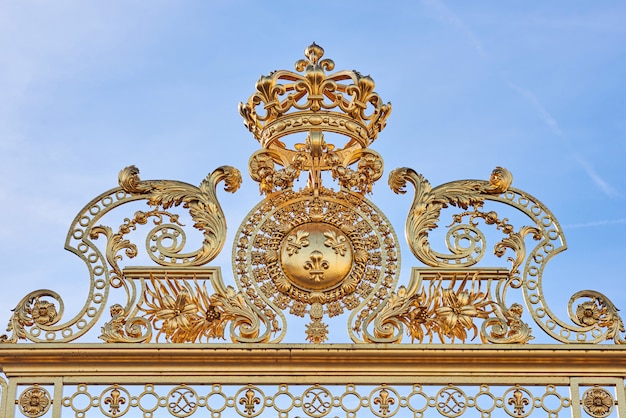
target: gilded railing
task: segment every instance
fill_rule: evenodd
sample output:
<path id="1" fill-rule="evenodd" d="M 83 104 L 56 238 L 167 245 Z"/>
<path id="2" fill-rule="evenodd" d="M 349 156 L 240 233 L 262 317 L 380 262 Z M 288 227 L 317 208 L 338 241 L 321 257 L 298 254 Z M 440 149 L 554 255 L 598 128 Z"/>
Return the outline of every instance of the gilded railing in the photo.
<path id="1" fill-rule="evenodd" d="M 525 384 L 474 384 L 419 383 L 400 385 L 372 384 L 254 385 L 211 384 L 200 385 L 193 382 L 185 384 L 108 384 L 100 382 L 93 384 L 77 383 L 65 385 L 65 394 L 60 399 L 60 411 L 65 416 L 85 417 L 90 415 L 112 417 L 125 416 L 150 417 L 164 415 L 182 418 L 198 416 L 286 417 L 291 416 L 323 417 L 327 416 L 416 417 L 432 416 L 455 417 L 464 415 L 487 417 L 497 416 L 526 417 L 534 414 L 549 417 L 580 416 L 581 412 L 591 416 L 611 416 L 625 398 L 619 381 L 607 381 L 602 385 L 590 385 L 581 380 L 572 382 L 570 387 L 557 384 L 539 384 L 536 380 Z M 51 409 L 54 385 L 38 385 L 21 388 L 17 409 L 27 416 L 42 416 Z M 580 397 L 578 402 L 571 401 L 574 393 Z"/>
<path id="2" fill-rule="evenodd" d="M 99 417 L 213 416 L 310 417 L 358 416 L 399 417 L 444 416 L 520 417 L 533 416 L 566 417 L 609 417 L 624 416 L 626 406 L 624 349 L 594 345 L 492 345 L 488 346 L 466 345 L 443 346 L 331 344 L 320 346 L 308 344 L 213 344 L 145 344 L 121 343 L 113 350 L 107 345 L 75 344 L 70 348 L 63 344 L 47 344 L 29 348 L 22 345 L 11 345 L 0 348 L 0 357 L 10 383 L 2 382 L 2 410 L 6 416 Z"/>

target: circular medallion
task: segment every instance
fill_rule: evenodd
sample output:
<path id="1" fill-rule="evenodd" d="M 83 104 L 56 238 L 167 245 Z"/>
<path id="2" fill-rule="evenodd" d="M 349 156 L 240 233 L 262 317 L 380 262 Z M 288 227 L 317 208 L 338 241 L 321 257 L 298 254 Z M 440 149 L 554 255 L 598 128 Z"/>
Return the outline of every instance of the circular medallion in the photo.
<path id="1" fill-rule="evenodd" d="M 24 390 L 16 402 L 19 405 L 21 413 L 28 417 L 35 418 L 39 417 L 45 414 L 49 409 L 52 401 L 49 392 L 44 388 L 35 385 Z"/>
<path id="2" fill-rule="evenodd" d="M 240 227 L 234 247 L 234 269 L 239 277 L 239 287 L 260 307 L 268 303 L 278 309 L 289 309 L 290 313 L 302 316 L 309 311 L 311 305 L 322 304 L 330 316 L 341 314 L 344 309 L 352 310 L 375 295 L 380 301 L 389 293 L 397 278 L 397 239 L 388 221 L 378 209 L 360 195 L 345 191 L 322 190 L 317 197 L 309 190 L 297 192 L 286 190 L 269 196 L 252 210 Z"/>
<path id="3" fill-rule="evenodd" d="M 292 229 L 282 240 L 279 261 L 284 273 L 291 283 L 303 290 L 325 290 L 335 287 L 347 276 L 351 269 L 353 260 L 353 252 L 350 238 L 338 228 L 331 224 L 320 222 L 313 222 L 300 225 Z"/>

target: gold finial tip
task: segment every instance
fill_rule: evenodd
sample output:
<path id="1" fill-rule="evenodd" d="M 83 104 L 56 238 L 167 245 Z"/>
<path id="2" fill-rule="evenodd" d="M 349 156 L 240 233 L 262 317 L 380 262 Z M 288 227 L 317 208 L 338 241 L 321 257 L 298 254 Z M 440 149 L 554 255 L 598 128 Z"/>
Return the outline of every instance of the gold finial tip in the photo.
<path id="1" fill-rule="evenodd" d="M 312 44 L 305 49 L 304 53 L 307 58 L 312 64 L 316 64 L 319 60 L 324 54 L 324 49 L 318 45 L 314 42 Z"/>

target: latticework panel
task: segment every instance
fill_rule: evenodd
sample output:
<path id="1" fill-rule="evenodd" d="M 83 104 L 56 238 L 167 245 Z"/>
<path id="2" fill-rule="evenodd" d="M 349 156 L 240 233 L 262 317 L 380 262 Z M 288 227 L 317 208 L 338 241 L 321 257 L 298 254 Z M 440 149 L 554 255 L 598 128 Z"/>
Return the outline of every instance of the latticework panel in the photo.
<path id="1" fill-rule="evenodd" d="M 15 402 L 6 402 L 4 416 L 14 417 L 136 417 L 149 418 L 169 416 L 178 418 L 195 417 L 348 417 L 424 417 L 441 416 L 451 418 L 462 416 L 483 417 L 576 417 L 589 416 L 597 418 L 624 416 L 624 383 L 622 379 L 554 379 L 554 383 L 539 383 L 528 378 L 520 379 L 516 383 L 504 380 L 478 384 L 460 379 L 460 383 L 438 383 L 416 378 L 413 383 L 389 384 L 244 384 L 210 383 L 191 378 L 186 382 L 174 383 L 173 378 L 145 384 L 123 383 L 102 383 L 102 378 L 96 383 L 71 383 L 29 384 L 23 381 L 9 388 L 15 395 Z"/>

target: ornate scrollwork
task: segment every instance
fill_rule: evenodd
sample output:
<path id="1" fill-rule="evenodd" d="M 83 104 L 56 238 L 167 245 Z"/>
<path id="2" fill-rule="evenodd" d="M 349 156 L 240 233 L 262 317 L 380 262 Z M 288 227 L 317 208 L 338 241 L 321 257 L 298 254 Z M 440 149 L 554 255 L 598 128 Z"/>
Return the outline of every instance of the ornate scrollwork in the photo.
<path id="1" fill-rule="evenodd" d="M 523 308 L 520 304 L 514 303 L 500 315 L 498 310 L 497 317 L 488 318 L 483 323 L 481 330 L 481 336 L 483 340 L 493 343 L 503 343 L 507 344 L 518 343 L 524 344 L 535 338 L 531 334 L 532 329 L 521 319 Z"/>
<path id="2" fill-rule="evenodd" d="M 206 177 L 198 188 L 183 182 L 164 180 L 140 181 L 139 176 L 139 170 L 134 166 L 128 166 L 119 173 L 119 184 L 123 190 L 134 195 L 140 195 L 146 199 L 151 206 L 162 206 L 166 210 L 174 206 L 182 205 L 189 210 L 190 215 L 195 222 L 194 227 L 204 232 L 204 240 L 200 249 L 190 253 L 180 253 L 170 252 L 167 257 L 153 257 L 154 261 L 162 265 L 174 265 L 181 263 L 196 266 L 205 264 L 217 256 L 223 247 L 225 239 L 226 225 L 225 217 L 214 192 L 219 181 L 225 180 L 225 190 L 229 192 L 235 192 L 241 184 L 241 174 L 237 169 L 227 166 L 220 167 Z"/>
<path id="3" fill-rule="evenodd" d="M 111 321 L 107 322 L 102 328 L 102 334 L 98 337 L 108 343 L 127 342 L 146 342 L 151 339 L 152 331 L 152 327 L 150 323 L 147 319 L 140 317 L 126 318 L 127 314 L 125 308 L 118 304 L 115 304 L 110 307 Z"/>
<path id="4" fill-rule="evenodd" d="M 14 311 L 7 330 L 13 333 L 10 337 L 5 336 L 0 337 L 0 341 L 15 342 L 19 339 L 25 339 L 37 342 L 60 342 L 74 340 L 87 332 L 99 318 L 105 306 L 110 287 L 110 274 L 106 259 L 100 250 L 92 241 L 90 232 L 101 218 L 110 211 L 124 204 L 138 199 L 131 197 L 120 188 L 116 188 L 99 195 L 86 205 L 73 221 L 66 239 L 65 248 L 75 254 L 85 262 L 89 271 L 90 279 L 87 299 L 85 304 L 74 317 L 60 324 L 63 315 L 63 301 L 57 293 L 49 290 L 43 290 L 31 293 L 22 299 Z M 57 319 L 54 323 L 40 324 L 34 324 L 25 313 L 30 309 L 30 305 L 37 297 L 45 295 L 54 299 L 59 305 L 57 312 Z"/>
<path id="5" fill-rule="evenodd" d="M 496 211 L 485 212 L 476 209 L 472 211 L 453 215 L 453 223 L 447 226 L 448 230 L 446 237 L 446 242 L 458 263 L 460 257 L 464 257 L 461 262 L 476 263 L 481 259 L 485 252 L 486 245 L 484 235 L 478 228 L 477 219 L 482 218 L 486 225 L 495 225 L 496 229 L 500 231 L 507 236 L 495 245 L 493 252 L 497 257 L 503 257 L 509 248 L 514 252 L 515 257 L 508 257 L 507 261 L 511 262 L 511 277 L 519 281 L 519 268 L 525 260 L 527 255 L 525 239 L 530 234 L 535 241 L 541 240 L 542 236 L 541 232 L 538 228 L 530 226 L 522 226 L 517 233 L 509 222 L 507 218 L 500 220 Z M 465 248 L 461 248 L 460 244 L 461 240 L 470 243 Z M 465 216 L 470 217 L 466 224 L 461 223 Z M 441 258 L 451 258 L 450 256 L 441 254 Z"/>
<path id="6" fill-rule="evenodd" d="M 414 185 L 416 192 L 406 224 L 406 234 L 409 245 L 413 253 L 418 259 L 426 264 L 434 267 L 459 266 L 470 266 L 476 263 L 476 259 L 468 259 L 461 261 L 468 256 L 463 251 L 457 254 L 445 255 L 432 250 L 427 234 L 437 226 L 441 210 L 449 205 L 467 209 L 471 206 L 480 207 L 487 196 L 500 194 L 506 191 L 512 182 L 512 176 L 508 170 L 498 167 L 492 173 L 489 182 L 477 180 L 465 180 L 452 182 L 433 188 L 427 180 L 420 174 L 409 168 L 396 169 L 391 172 L 389 178 L 389 184 L 393 191 L 401 194 L 406 193 L 405 186 L 408 181 Z"/>
<path id="7" fill-rule="evenodd" d="M 548 308 L 543 292 L 542 275 L 548 261 L 567 247 L 561 228 L 551 212 L 533 196 L 511 187 L 512 174 L 497 166 L 489 180 L 458 180 L 435 187 L 410 167 L 391 171 L 389 184 L 396 193 L 404 193 L 408 182 L 416 189 L 406 223 L 406 236 L 412 253 L 429 268 L 423 279 L 412 276 L 409 286 L 396 288 L 399 274 L 399 246 L 392 226 L 381 211 L 365 198 L 383 173 L 383 157 L 369 148 L 384 127 L 391 110 L 374 90 L 374 80 L 355 71 L 333 72 L 334 62 L 323 58 L 324 50 L 313 43 L 296 64 L 296 72 L 277 71 L 260 78 L 252 95 L 239 109 L 246 125 L 263 147 L 249 158 L 249 173 L 265 196 L 239 227 L 233 247 L 232 262 L 238 290 L 223 284 L 220 272 L 203 266 L 220 254 L 226 239 L 226 220 L 216 195 L 217 184 L 223 181 L 227 192 L 237 191 L 242 174 L 231 166 L 218 167 L 197 186 L 173 180 L 141 180 L 136 166 L 129 166 L 119 172 L 119 186 L 94 198 L 74 219 L 64 246 L 86 262 L 90 277 L 87 301 L 73 318 L 63 319 L 63 299 L 50 289 L 30 293 L 16 305 L 8 327 L 9 335 L 0 336 L 0 342 L 67 342 L 82 336 L 99 321 L 112 289 L 122 289 L 127 300 L 110 306 L 111 319 L 102 326 L 100 338 L 109 343 L 150 341 L 153 333 L 169 342 L 196 342 L 230 337 L 234 342 L 280 342 L 286 334 L 285 313 L 311 318 L 304 331 L 307 342 L 324 343 L 331 333 L 323 320 L 348 313 L 348 336 L 353 342 L 397 343 L 406 331 L 413 342 L 461 342 L 479 335 L 484 343 L 528 343 L 532 331 L 522 317 L 525 312 L 549 335 L 561 342 L 626 342 L 624 325 L 616 307 L 604 294 L 583 290 L 572 296 L 568 308 L 570 321 L 563 321 Z M 104 216 L 121 205 L 145 199 L 151 208 L 126 217 L 117 229 L 100 223 Z M 196 229 L 203 233 L 200 248 L 188 251 L 186 230 L 174 208 L 187 209 Z M 156 265 L 147 268 L 122 264 L 143 254 L 131 239 L 142 226 L 150 229 L 145 240 L 145 252 Z M 445 234 L 445 252 L 431 249 L 431 233 L 437 228 L 444 209 L 455 212 Z M 488 248 L 508 266 L 471 268 L 486 259 Z M 490 208 L 497 202 L 517 210 L 511 221 Z M 506 301 L 507 291 L 520 290 L 526 307 Z M 502 234 L 488 245 L 483 225 Z M 294 184 L 304 172 L 309 176 L 305 187 L 294 191 Z M 341 187 L 338 191 L 321 185 L 329 176 Z M 285 140 L 290 134 L 302 134 L 296 141 Z M 522 214 L 522 225 L 513 225 Z"/>
<path id="8" fill-rule="evenodd" d="M 456 181 L 433 188 L 424 177 L 410 169 L 405 168 L 394 170 L 389 176 L 389 184 L 396 193 L 403 193 L 407 182 L 413 183 L 416 191 L 406 225 L 407 240 L 414 255 L 429 266 L 445 268 L 473 265 L 481 259 L 486 247 L 483 235 L 478 228 L 477 219 L 482 219 L 486 225 L 492 225 L 506 236 L 493 246 L 495 256 L 502 257 L 511 249 L 515 255 L 506 259 L 511 263 L 509 278 L 497 297 L 503 313 L 495 318 L 491 318 L 483 324 L 484 338 L 491 342 L 527 342 L 530 338 L 530 329 L 519 317 L 517 304 L 505 309 L 504 296 L 507 288 L 522 288 L 526 304 L 534 320 L 552 337 L 563 342 L 598 342 L 611 339 L 618 343 L 624 342 L 624 327 L 616 309 L 604 295 L 589 291 L 595 301 L 579 307 L 577 316 L 570 311 L 570 316 L 575 326 L 561 320 L 548 308 L 543 294 L 541 273 L 550 258 L 566 249 L 565 240 L 553 215 L 535 198 L 511 187 L 512 176 L 507 170 L 497 167 L 488 182 L 473 180 Z M 473 206 L 473 210 L 454 215 L 446 236 L 446 242 L 451 254 L 442 254 L 431 249 L 428 233 L 437 227 L 441 210 L 449 206 L 467 209 Z M 517 231 L 507 218 L 500 219 L 496 211 L 485 211 L 479 210 L 487 200 L 511 206 L 527 216 L 534 224 L 521 226 Z M 537 242 L 533 248 L 527 248 L 526 236 Z M 592 310 L 592 305 L 597 303 L 598 307 Z M 465 216 L 470 219 L 463 223 Z M 602 306 L 604 310 L 600 320 Z"/>
<path id="9" fill-rule="evenodd" d="M 0 342 L 16 342 L 22 338 L 37 342 L 71 341 L 86 333 L 100 317 L 108 297 L 110 288 L 124 287 L 128 294 L 129 302 L 135 298 L 135 286 L 123 280 L 123 274 L 119 262 L 122 258 L 121 251 L 130 259 L 137 254 L 137 246 L 124 237 L 139 225 L 145 225 L 149 218 L 154 218 L 156 226 L 149 235 L 156 238 L 156 244 L 149 244 L 148 253 L 156 263 L 168 265 L 178 264 L 200 265 L 213 259 L 221 250 L 224 244 L 226 224 L 223 213 L 215 195 L 215 186 L 221 181 L 225 181 L 225 191 L 234 192 L 241 183 L 240 172 L 232 167 L 222 166 L 206 177 L 198 189 L 185 183 L 165 180 L 153 181 L 140 181 L 136 167 L 130 166 L 120 172 L 120 187 L 108 191 L 93 199 L 76 217 L 68 233 L 65 248 L 80 257 L 87 265 L 90 276 L 89 296 L 85 305 L 74 317 L 62 323 L 63 301 L 57 293 L 49 290 L 40 290 L 29 294 L 18 303 L 10 320 L 8 330 L 12 335 L 0 336 Z M 188 209 L 195 222 L 195 227 L 205 233 L 201 250 L 185 254 L 181 252 L 182 246 L 166 246 L 161 243 L 170 231 L 176 231 L 180 224 L 176 215 L 156 209 L 148 212 L 137 211 L 132 219 L 126 218 L 116 233 L 111 227 L 97 224 L 102 217 L 121 205 L 146 198 L 149 204 L 167 209 L 181 204 Z M 134 337 L 136 327 L 145 325 L 139 318 L 123 319 L 115 315 L 103 330 L 103 338 L 113 341 L 138 338 L 143 341 L 143 336 Z M 92 241 L 101 236 L 107 237 L 105 254 Z M 125 330 L 124 338 L 119 335 L 121 320 Z M 162 225 L 163 217 L 168 217 L 171 223 Z M 44 299 L 53 298 L 52 302 Z"/>
<path id="10" fill-rule="evenodd" d="M 524 418 L 534 416 L 560 417 L 574 415 L 572 411 L 579 412 L 578 399 L 571 399 L 563 393 L 569 389 L 564 385 L 555 386 L 539 383 L 523 385 L 503 383 L 500 376 L 486 378 L 489 384 L 474 375 L 472 382 L 442 384 L 436 383 L 417 384 L 397 383 L 384 383 L 370 378 L 367 384 L 344 383 L 340 378 L 337 382 L 322 384 L 301 383 L 281 384 L 262 382 L 253 384 L 215 383 L 210 385 L 197 382 L 184 376 L 171 376 L 167 381 L 155 384 L 149 383 L 144 385 L 114 384 L 104 389 L 96 383 L 75 385 L 67 384 L 60 402 L 64 414 L 69 413 L 73 416 L 122 416 L 170 416 L 179 418 L 212 416 L 245 417 L 287 417 L 330 418 L 340 416 L 394 418 L 437 416 L 451 418 L 465 416 L 491 416 Z M 585 411 L 594 411 L 593 418 L 612 416 L 619 404 L 609 388 L 595 386 L 586 390 L 579 403 Z M 447 375 L 446 379 L 461 380 Z M 182 379 L 184 383 L 176 383 Z"/>
<path id="11" fill-rule="evenodd" d="M 158 226 L 152 230 L 147 236 L 159 241 L 164 239 L 169 239 L 173 242 L 170 246 L 178 247 L 178 253 L 184 244 L 184 239 L 181 246 L 177 246 L 177 241 L 176 236 L 160 234 L 158 232 L 171 227 L 169 224 L 163 225 L 163 217 L 169 217 L 170 222 L 175 223 L 174 227 L 181 225 L 178 221 L 178 216 L 165 211 L 153 210 L 148 212 L 140 211 L 136 211 L 132 219 L 125 218 L 123 223 L 119 228 L 116 234 L 111 227 L 102 225 L 94 226 L 90 232 L 90 238 L 97 239 L 101 235 L 106 236 L 106 257 L 111 269 L 111 280 L 117 280 L 122 278 L 123 274 L 119 264 L 123 257 L 119 252 L 123 251 L 127 258 L 132 258 L 136 257 L 138 253 L 137 246 L 129 240 L 123 237 L 132 231 L 137 229 L 137 225 L 145 225 L 152 216 L 154 219 L 154 224 Z M 157 241 L 157 248 L 147 245 L 148 254 L 156 262 L 159 258 L 153 254 L 158 251 L 161 253 L 168 253 Z M 178 229 L 182 235 L 184 237 L 184 232 Z"/>
<path id="12" fill-rule="evenodd" d="M 626 341 L 622 335 L 625 331 L 624 324 L 615 305 L 606 296 L 599 292 L 590 290 L 585 290 L 574 293 L 570 299 L 568 305 L 569 314 L 570 318 L 575 324 L 584 329 L 599 330 L 604 328 L 603 337 L 606 339 L 612 339 L 617 344 L 625 344 Z M 589 300 L 577 304 L 575 312 L 573 309 L 575 302 L 582 298 L 588 298 Z"/>
<path id="13" fill-rule="evenodd" d="M 455 418 L 461 416 L 466 410 L 468 406 L 468 398 L 464 391 L 457 387 L 449 384 L 448 386 L 439 390 L 436 396 L 437 401 L 435 405 L 438 412 L 443 416 L 450 418 Z"/>
<path id="14" fill-rule="evenodd" d="M 30 331 L 38 336 L 42 329 L 53 326 L 61 319 L 64 311 L 64 305 L 60 295 L 50 290 L 44 289 L 32 292 L 24 297 L 18 304 L 14 310 L 7 328 L 7 332 L 11 332 L 11 336 L 4 335 L 0 336 L 0 342 L 16 342 L 20 339 L 27 339 L 29 335 L 25 327 L 33 327 Z M 43 298 L 51 298 L 58 303 L 59 308 L 52 302 Z"/>
<path id="15" fill-rule="evenodd" d="M 323 314 L 334 316 L 342 314 L 346 309 L 352 311 L 350 321 L 354 319 L 357 329 L 362 320 L 362 316 L 355 316 L 357 306 L 368 314 L 386 298 L 397 279 L 397 240 L 387 220 L 371 203 L 358 194 L 346 191 L 319 190 L 319 196 L 310 189 L 298 192 L 284 191 L 268 197 L 253 209 L 240 228 L 233 250 L 233 257 L 241 291 L 249 297 L 254 305 L 272 311 L 288 310 L 291 314 L 302 317 L 309 313 L 313 322 L 307 326 L 307 340 L 315 342 L 325 341 L 328 327 L 321 321 Z"/>

